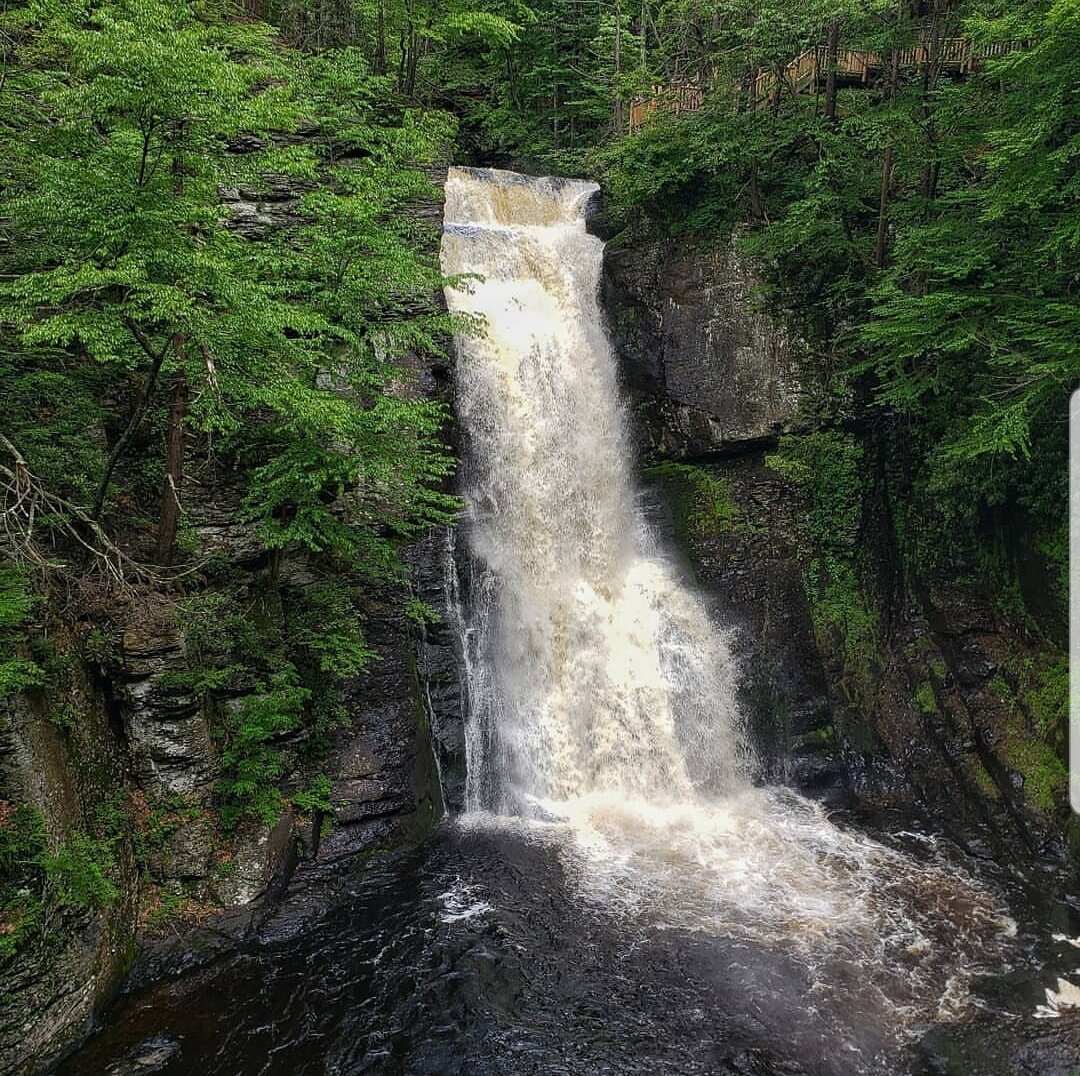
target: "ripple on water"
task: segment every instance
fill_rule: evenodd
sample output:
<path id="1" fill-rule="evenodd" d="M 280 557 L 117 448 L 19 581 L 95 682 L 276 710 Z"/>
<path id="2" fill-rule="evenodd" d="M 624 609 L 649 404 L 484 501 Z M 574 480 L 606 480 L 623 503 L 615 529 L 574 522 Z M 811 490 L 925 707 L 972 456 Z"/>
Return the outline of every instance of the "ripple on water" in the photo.
<path id="1" fill-rule="evenodd" d="M 969 984 L 978 976 L 1001 968 L 1006 944 L 1016 926 L 1000 909 L 998 899 L 975 880 L 931 862 L 921 862 L 864 836 L 836 827 L 819 805 L 784 789 L 749 789 L 725 798 L 662 805 L 625 796 L 598 795 L 539 803 L 538 820 L 476 814 L 461 821 L 464 828 L 494 827 L 552 845 L 578 899 L 627 929 L 678 931 L 744 943 L 757 952 L 781 953 L 786 964 L 797 968 L 802 998 L 839 1032 L 849 1029 L 857 1040 L 885 1045 L 913 1039 L 933 1021 L 959 1019 L 970 1011 Z"/>

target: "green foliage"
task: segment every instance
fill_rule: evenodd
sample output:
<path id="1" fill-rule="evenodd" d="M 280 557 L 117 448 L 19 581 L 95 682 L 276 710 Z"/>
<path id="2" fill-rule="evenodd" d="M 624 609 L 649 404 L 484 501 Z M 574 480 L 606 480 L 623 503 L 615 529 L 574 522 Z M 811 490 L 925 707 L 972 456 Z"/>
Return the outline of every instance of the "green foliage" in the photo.
<path id="1" fill-rule="evenodd" d="M 0 663 L 0 698 L 14 694 L 24 689 L 44 686 L 44 670 L 34 661 L 16 651 L 20 644 L 25 645 L 26 639 L 22 629 L 31 615 L 34 605 L 26 574 L 20 567 L 0 565 Z"/>
<path id="2" fill-rule="evenodd" d="M 30 808 L 0 800 L 0 959 L 11 957 L 40 927 L 45 905 L 38 883 L 40 858 L 46 847 L 45 823 L 40 813 Z"/>
<path id="3" fill-rule="evenodd" d="M 140 798 L 136 800 L 142 809 L 124 815 L 134 822 L 133 837 L 135 860 L 141 872 L 148 877 L 153 877 L 152 863 L 155 853 L 165 847 L 174 834 L 184 826 L 198 819 L 205 809 L 187 803 L 183 796 L 174 794 L 165 796 L 148 804 Z"/>
<path id="4" fill-rule="evenodd" d="M 442 620 L 440 612 L 415 595 L 411 595 L 405 600 L 404 611 L 406 615 L 413 623 L 421 625 L 438 623 Z"/>
<path id="5" fill-rule="evenodd" d="M 671 462 L 665 462 L 649 468 L 646 474 L 669 481 L 674 492 L 673 507 L 680 530 L 693 537 L 702 538 L 719 535 L 731 531 L 740 515 L 730 484 L 727 480 L 697 465 Z"/>
<path id="6" fill-rule="evenodd" d="M 291 800 L 295 808 L 303 814 L 313 816 L 317 814 L 330 815 L 333 811 L 333 804 L 331 798 L 333 788 L 331 779 L 325 775 L 318 775 L 307 788 L 292 795 Z"/>
<path id="7" fill-rule="evenodd" d="M 44 819 L 38 810 L 0 800 L 0 959 L 12 957 L 26 944 L 46 928 L 48 907 L 59 905 L 85 911 L 101 909 L 117 898 L 118 890 L 111 876 L 116 864 L 112 849 L 115 836 L 96 840 L 80 830 L 71 831 L 67 840 L 54 850 L 49 849 Z"/>
<path id="8" fill-rule="evenodd" d="M 109 876 L 115 865 L 111 844 L 106 841 L 93 839 L 80 831 L 75 831 L 55 852 L 42 854 L 40 861 L 50 888 L 60 904 L 76 908 L 97 909 L 110 903 L 118 896 L 118 888 Z"/>
<path id="9" fill-rule="evenodd" d="M 196 445 L 243 466 L 247 481 L 246 517 L 259 523 L 269 549 L 298 544 L 344 556 L 380 578 L 395 574 L 397 542 L 431 522 L 449 520 L 457 502 L 438 490 L 453 462 L 438 438 L 445 413 L 412 389 L 402 358 L 410 351 L 439 352 L 449 321 L 429 301 L 440 282 L 431 233 L 403 210 L 432 191 L 422 169 L 453 137 L 448 115 L 387 102 L 387 81 L 355 46 L 312 55 L 281 48 L 270 25 L 235 15 L 230 5 L 111 0 L 90 7 L 42 0 L 3 17 L 12 46 L 5 71 L 10 87 L 0 141 L 8 160 L 2 205 L 5 281 L 0 288 L 0 329 L 7 345 L 0 368 L 12 390 L 14 422 L 6 432 L 48 487 L 97 513 L 114 508 L 113 523 L 144 526 L 170 503 L 159 445 L 169 421 L 182 421 Z M 286 235 L 247 235 L 223 226 L 222 191 L 243 189 L 249 199 L 287 180 L 302 183 L 296 226 Z M 470 20 L 458 11 L 453 33 L 498 33 L 496 20 Z M 190 527 L 178 548 L 195 553 Z M 288 138 L 303 124 L 318 136 Z M 37 521 L 43 539 L 51 521 Z"/>
<path id="10" fill-rule="evenodd" d="M 357 676 L 374 656 L 365 641 L 359 625 L 359 614 L 353 604 L 351 589 L 338 583 L 324 583 L 304 591 L 300 612 L 290 620 L 288 644 L 292 648 L 303 653 L 319 672 L 335 678 L 347 678 Z"/>
<path id="11" fill-rule="evenodd" d="M 805 511 L 802 518 L 808 552 L 803 559 L 804 577 L 817 631 L 823 637 L 835 629 L 840 632 L 849 669 L 864 681 L 877 646 L 878 621 L 860 581 L 857 543 L 863 490 L 861 472 L 862 448 L 852 435 L 836 431 L 819 431 L 811 434 L 781 438 L 777 453 L 766 456 L 766 463 L 793 483 L 805 499 Z"/>
<path id="12" fill-rule="evenodd" d="M 257 600 L 231 588 L 198 593 L 177 605 L 178 622 L 184 634 L 187 668 L 162 675 L 159 682 L 165 688 L 201 693 L 213 716 L 223 774 L 218 787 L 220 821 L 228 829 L 247 819 L 270 825 L 279 817 L 283 802 L 280 784 L 290 765 L 289 748 L 315 754 L 327 746 L 329 733 L 345 722 L 341 681 L 358 676 L 375 656 L 365 642 L 359 613 L 354 604 L 358 587 L 341 579 L 325 581 L 285 592 L 281 604 L 266 598 Z M 176 820 L 170 809 L 164 818 Z"/>
<path id="13" fill-rule="evenodd" d="M 1078 128 L 1074 89 L 1080 76 L 1080 13 L 1072 0 L 1029 0 L 1017 6 L 990 0 L 965 0 L 914 14 L 888 3 L 787 5 L 681 0 L 635 9 L 629 32 L 652 85 L 695 78 L 705 94 L 701 109 L 678 117 L 659 113 L 630 137 L 593 132 L 591 166 L 603 176 L 617 216 L 634 228 L 698 236 L 736 231 L 736 245 L 757 259 L 766 278 L 765 298 L 774 308 L 791 314 L 814 347 L 826 421 L 851 414 L 877 426 L 895 462 L 889 481 L 903 555 L 911 566 L 972 577 L 1015 592 L 1017 547 L 1031 538 L 1062 579 L 1065 451 L 1062 422 L 1068 394 L 1080 380 L 1076 343 L 1080 325 L 1075 293 Z M 753 104 L 746 91 L 758 73 L 776 77 L 806 48 L 823 44 L 834 19 L 841 48 L 883 57 L 866 86 L 840 82 L 835 119 L 825 115 L 824 89 L 798 94 L 786 88 Z M 891 52 L 933 37 L 962 38 L 998 54 L 962 76 L 947 66 L 900 67 L 894 84 L 889 73 Z M 603 66 L 573 61 L 587 73 Z"/>
<path id="14" fill-rule="evenodd" d="M 34 863 L 45 846 L 45 830 L 44 821 L 40 813 L 30 808 L 0 801 L 0 875 L 11 875 L 23 867 Z"/>
<path id="15" fill-rule="evenodd" d="M 282 798 L 278 783 L 284 771 L 284 758 L 275 741 L 300 727 L 304 706 L 312 693 L 300 684 L 295 669 L 289 665 L 272 675 L 235 706 L 226 706 L 224 719 L 225 745 L 220 756 L 224 775 L 218 785 L 222 802 L 221 819 L 226 828 L 233 828 L 244 818 L 256 820 L 265 825 L 273 825 L 281 814 Z"/>
<path id="16" fill-rule="evenodd" d="M 153 930 L 158 929 L 181 918 L 189 901 L 183 892 L 157 886 L 153 891 L 153 904 L 146 920 L 147 926 Z"/>

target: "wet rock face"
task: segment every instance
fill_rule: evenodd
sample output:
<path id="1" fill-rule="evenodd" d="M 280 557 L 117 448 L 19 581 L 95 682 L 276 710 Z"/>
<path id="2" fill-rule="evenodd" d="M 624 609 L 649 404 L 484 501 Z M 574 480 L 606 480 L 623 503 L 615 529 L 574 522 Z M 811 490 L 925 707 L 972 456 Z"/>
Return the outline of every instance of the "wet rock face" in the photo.
<path id="1" fill-rule="evenodd" d="M 216 774 L 215 757 L 208 722 L 199 695 L 169 685 L 168 674 L 184 667 L 184 644 L 179 630 L 172 621 L 151 619 L 132 622 L 123 635 L 123 658 L 118 685 L 135 780 L 142 789 L 158 794 L 176 794 L 199 800 L 208 800 Z"/>
<path id="2" fill-rule="evenodd" d="M 797 505 L 785 480 L 765 466 L 760 451 L 748 449 L 745 455 L 698 465 L 730 492 L 732 517 L 714 528 L 689 527 L 669 507 L 686 494 L 677 476 L 654 476 L 647 483 L 657 500 L 660 527 L 670 530 L 668 542 L 685 553 L 715 621 L 729 634 L 729 643 L 738 665 L 739 701 L 746 727 L 756 749 L 758 778 L 765 781 L 793 785 L 810 795 L 836 805 L 846 801 L 844 774 L 830 738 L 832 715 L 826 672 L 815 638 L 798 557 Z"/>
<path id="3" fill-rule="evenodd" d="M 442 816 L 442 806 L 415 661 L 410 625 L 396 602 L 371 600 L 365 626 L 367 640 L 378 656 L 346 689 L 345 706 L 349 721 L 336 736 L 324 769 L 331 778 L 332 827 L 326 835 L 315 835 L 289 885 L 300 888 L 323 876 L 341 861 L 365 855 L 381 847 L 401 846 L 422 838 Z"/>
<path id="4" fill-rule="evenodd" d="M 752 266 L 729 245 L 704 250 L 674 242 L 653 241 L 622 247 L 616 244 L 605 254 L 605 290 L 611 329 L 627 386 L 638 404 L 651 445 L 669 456 L 692 456 L 733 449 L 744 443 L 770 439 L 796 428 L 799 403 L 803 393 L 801 365 L 805 347 L 786 327 L 754 309 L 753 292 L 757 282 Z"/>
<path id="5" fill-rule="evenodd" d="M 616 241 L 605 257 L 607 313 L 644 465 L 667 463 L 652 480 L 669 509 L 687 495 L 686 467 L 723 486 L 731 514 L 713 527 L 690 526 L 671 511 L 668 519 L 721 626 L 729 628 L 740 665 L 741 700 L 765 780 L 789 783 L 809 794 L 878 810 L 916 810 L 972 854 L 1056 878 L 1067 858 L 1068 810 L 1062 796 L 1061 765 L 1037 731 L 1055 718 L 1046 715 L 1047 648 L 997 610 L 993 587 L 923 577 L 901 562 L 883 474 L 863 473 L 857 544 L 860 597 L 875 625 L 872 638 L 851 645 L 825 608 L 814 611 L 805 581 L 808 569 L 820 555 L 801 519 L 807 508 L 801 493 L 763 461 L 781 434 L 801 435 L 798 408 L 810 413 L 817 391 L 804 347 L 787 330 L 753 308 L 754 270 L 726 245 L 701 252 L 678 240 Z M 881 457 L 872 427 L 860 433 L 866 462 Z"/>
<path id="6" fill-rule="evenodd" d="M 414 631 L 418 677 L 429 726 L 445 804 L 451 811 L 464 808 L 466 770 L 464 725 L 466 709 L 458 604 L 460 600 L 455 532 L 447 528 L 436 528 L 415 545 L 408 555 L 416 594 L 439 616 L 437 620 L 418 625 Z"/>
<path id="7" fill-rule="evenodd" d="M 135 865 L 122 833 L 114 832 L 112 876 L 118 891 L 116 899 L 100 908 L 66 906 L 50 901 L 41 930 L 11 956 L 0 958 L 0 1073 L 29 1074 L 40 1072 L 43 1060 L 61 1051 L 80 1030 L 87 1029 L 94 1012 L 113 992 L 129 961 L 134 942 L 137 884 Z M 0 753 L 0 800 L 14 799 L 41 813 L 50 850 L 63 845 L 73 830 L 96 835 L 101 832 L 101 809 L 122 789 L 125 760 L 111 727 L 108 702 L 96 680 L 79 660 L 78 643 L 71 633 L 58 625 L 53 637 L 58 665 L 65 669 L 33 703 L 24 696 L 0 704 L 0 725 L 7 750 Z M 78 714 L 78 720 L 66 726 L 57 725 L 49 716 L 67 712 Z"/>
<path id="8" fill-rule="evenodd" d="M 752 267 L 727 244 L 706 250 L 673 241 L 652 240 L 620 246 L 617 239 L 605 254 L 604 297 L 608 321 L 645 463 L 674 459 L 685 461 L 722 485 L 731 500 L 732 518 L 719 527 L 694 528 L 669 511 L 666 524 L 687 556 L 718 623 L 729 630 L 740 671 L 740 700 L 759 758 L 761 778 L 784 782 L 831 801 L 843 799 L 843 775 L 829 735 L 832 719 L 827 681 L 803 588 L 797 516 L 799 508 L 788 483 L 764 465 L 763 448 L 797 427 L 803 384 L 804 345 L 782 325 L 752 307 L 757 280 Z M 660 502 L 671 506 L 688 492 L 677 473 L 652 480 Z"/>

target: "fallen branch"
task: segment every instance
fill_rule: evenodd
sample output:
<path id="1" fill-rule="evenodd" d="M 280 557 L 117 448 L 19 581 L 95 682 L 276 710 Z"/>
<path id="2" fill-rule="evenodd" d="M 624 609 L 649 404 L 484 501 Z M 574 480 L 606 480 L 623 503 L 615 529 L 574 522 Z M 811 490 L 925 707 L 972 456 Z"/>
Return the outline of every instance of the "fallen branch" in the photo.
<path id="1" fill-rule="evenodd" d="M 52 491 L 32 472 L 23 456 L 8 438 L 0 433 L 0 446 L 10 458 L 10 462 L 0 462 L 0 544 L 13 559 L 30 563 L 41 569 L 53 569 L 58 565 L 43 550 L 35 532 L 42 516 L 46 516 L 75 543 L 88 553 L 112 584 L 124 586 L 134 582 L 160 582 L 160 575 L 152 569 L 138 563 L 120 549 L 88 511 Z"/>

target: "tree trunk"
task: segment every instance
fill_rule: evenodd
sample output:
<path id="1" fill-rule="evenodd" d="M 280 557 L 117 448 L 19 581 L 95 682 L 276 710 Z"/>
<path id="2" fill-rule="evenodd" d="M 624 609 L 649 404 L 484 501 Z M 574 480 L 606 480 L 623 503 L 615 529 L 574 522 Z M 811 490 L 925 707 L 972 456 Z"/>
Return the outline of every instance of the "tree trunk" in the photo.
<path id="1" fill-rule="evenodd" d="M 152 363 L 136 399 L 127 425 L 110 452 L 99 485 L 90 515 L 92 520 L 99 522 L 101 517 L 112 476 L 121 457 L 138 430 L 154 394 L 159 373 L 167 351 L 166 346 L 153 358 Z"/>
<path id="2" fill-rule="evenodd" d="M 875 247 L 875 266 L 881 270 L 885 264 L 887 245 L 888 208 L 893 169 L 894 151 L 891 143 L 885 149 L 883 156 L 877 228 Z M 895 101 L 899 85 L 900 63 L 900 51 L 899 42 L 894 39 L 890 62 L 890 69 L 888 95 L 890 101 Z M 898 34 L 904 17 L 904 0 L 898 0 L 896 28 Z"/>
<path id="3" fill-rule="evenodd" d="M 758 162 L 757 157 L 753 156 L 750 161 L 749 178 L 749 192 L 751 213 L 753 220 L 758 221 L 763 217 L 758 181 Z"/>
<path id="4" fill-rule="evenodd" d="M 835 123 L 836 117 L 837 72 L 840 30 L 840 24 L 838 19 L 834 19 L 830 23 L 828 32 L 826 58 L 826 88 L 825 115 L 829 121 Z"/>
<path id="5" fill-rule="evenodd" d="M 186 434 L 184 422 L 187 414 L 189 395 L 187 379 L 182 366 L 171 378 L 171 398 L 168 433 L 166 466 L 158 531 L 157 560 L 160 565 L 168 565 L 172 563 L 181 510 L 179 496 L 183 481 Z M 173 349 L 176 360 L 181 364 L 186 343 L 186 335 L 178 332 L 173 339 Z"/>
<path id="6" fill-rule="evenodd" d="M 375 74 L 381 76 L 386 74 L 387 66 L 386 21 L 384 0 L 378 0 L 376 14 L 376 47 L 374 59 L 374 68 Z"/>
<path id="7" fill-rule="evenodd" d="M 410 32 L 405 70 L 404 81 L 402 91 L 406 97 L 413 97 L 415 90 L 420 41 L 414 29 Z"/>
<path id="8" fill-rule="evenodd" d="M 613 110 L 613 129 L 616 134 L 621 134 L 624 126 L 623 105 L 618 84 L 621 71 L 621 36 L 622 28 L 621 5 L 616 2 L 615 9 L 615 28 L 613 66 L 613 89 L 614 93 Z"/>
<path id="9" fill-rule="evenodd" d="M 875 248 L 875 264 L 878 269 L 884 268 L 887 245 L 887 235 L 889 196 L 893 166 L 893 148 L 890 144 L 885 150 L 883 159 L 879 200 L 879 208 Z"/>

